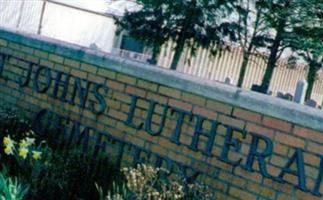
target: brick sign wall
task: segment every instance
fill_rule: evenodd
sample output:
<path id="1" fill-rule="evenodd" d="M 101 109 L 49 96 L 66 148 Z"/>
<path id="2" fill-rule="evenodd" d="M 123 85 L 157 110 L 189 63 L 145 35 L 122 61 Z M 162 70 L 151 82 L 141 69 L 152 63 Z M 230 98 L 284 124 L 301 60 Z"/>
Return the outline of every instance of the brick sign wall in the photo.
<path id="1" fill-rule="evenodd" d="M 96 151 L 106 151 L 120 159 L 124 163 L 148 162 L 154 165 L 164 167 L 181 175 L 188 180 L 201 181 L 213 188 L 218 199 L 243 199 L 248 200 L 259 199 L 321 199 L 323 191 L 322 181 L 323 169 L 323 127 L 321 123 L 323 119 L 321 111 L 308 108 L 272 97 L 245 91 L 219 83 L 200 80 L 196 78 L 139 63 L 125 60 L 78 47 L 34 36 L 15 33 L 8 30 L 0 30 L 0 103 L 18 107 L 31 114 L 37 123 L 36 127 L 42 130 L 41 124 L 46 124 L 45 119 L 56 118 L 55 122 L 47 119 L 47 126 L 53 126 L 65 133 L 76 133 L 83 138 L 84 148 L 88 148 L 85 142 L 94 144 Z"/>

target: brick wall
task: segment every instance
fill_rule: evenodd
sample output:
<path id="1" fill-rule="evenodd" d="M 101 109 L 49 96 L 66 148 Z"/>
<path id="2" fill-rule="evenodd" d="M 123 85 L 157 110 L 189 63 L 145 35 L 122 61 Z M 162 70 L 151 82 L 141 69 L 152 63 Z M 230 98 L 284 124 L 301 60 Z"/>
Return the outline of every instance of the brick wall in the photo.
<path id="1" fill-rule="evenodd" d="M 18 33 L 7 30 L 0 30 L 0 101 L 2 105 L 6 104 L 18 107 L 32 114 L 36 114 L 43 109 L 69 121 L 64 125 L 80 123 L 83 127 L 90 127 L 94 137 L 99 134 L 106 136 L 104 150 L 116 155 L 127 163 L 148 162 L 160 165 L 188 177 L 198 173 L 197 179 L 212 187 L 218 199 L 280 199 L 321 199 L 323 191 L 322 181 L 323 169 L 323 136 L 322 115 L 319 111 L 271 97 L 242 90 L 218 83 L 200 80 L 196 78 L 151 66 L 122 59 L 56 41 Z"/>

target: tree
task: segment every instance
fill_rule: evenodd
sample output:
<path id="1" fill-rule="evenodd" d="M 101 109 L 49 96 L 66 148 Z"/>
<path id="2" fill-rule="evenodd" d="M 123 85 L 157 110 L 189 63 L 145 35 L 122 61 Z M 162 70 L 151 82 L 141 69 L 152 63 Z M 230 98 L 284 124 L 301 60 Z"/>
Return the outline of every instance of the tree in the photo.
<path id="1" fill-rule="evenodd" d="M 288 41 L 287 43 L 284 41 L 289 40 L 289 36 L 293 33 L 293 25 L 292 20 L 296 13 L 295 12 L 300 5 L 298 2 L 302 0 L 275 0 L 267 1 L 263 0 L 263 5 L 266 9 L 264 13 L 265 15 L 264 19 L 268 27 L 271 27 L 274 33 L 269 50 L 270 51 L 265 72 L 263 76 L 262 82 L 260 88 L 260 92 L 266 93 L 269 87 L 272 76 L 278 60 L 281 56 L 285 49 L 288 48 Z"/>
<path id="2" fill-rule="evenodd" d="M 163 44 L 170 41 L 174 41 L 176 44 L 174 56 L 171 65 L 171 70 L 176 70 L 178 64 L 182 53 L 185 47 L 191 48 L 191 54 L 194 55 L 198 47 L 208 48 L 214 55 L 217 52 L 218 46 L 224 43 L 227 38 L 231 39 L 235 39 L 235 34 L 234 30 L 237 28 L 236 24 L 224 19 L 234 7 L 233 3 L 237 0 L 228 1 L 226 0 L 138 0 L 138 2 L 143 8 L 136 12 L 126 12 L 125 16 L 121 19 L 117 19 L 116 22 L 121 28 L 127 30 L 131 36 L 142 41 L 146 44 L 153 46 L 154 57 L 158 55 L 159 50 Z"/>
<path id="3" fill-rule="evenodd" d="M 264 22 L 264 12 L 265 8 L 262 0 L 243 0 L 240 2 L 240 6 L 237 6 L 237 11 L 239 18 L 240 31 L 238 33 L 238 37 L 239 43 L 242 48 L 243 54 L 243 60 L 240 69 L 239 77 L 237 86 L 242 87 L 247 67 L 252 52 L 256 50 L 261 47 L 266 47 L 270 38 L 269 31 L 268 33 L 269 28 Z"/>
<path id="4" fill-rule="evenodd" d="M 289 40 L 289 46 L 300 56 L 307 62 L 308 66 L 308 71 L 307 78 L 308 86 L 305 98 L 306 100 L 310 99 L 315 81 L 317 76 L 317 72 L 323 67 L 323 0 L 307 0 L 302 2 L 301 3 L 301 8 L 298 12 L 298 20 L 294 21 L 295 26 L 294 31 Z"/>

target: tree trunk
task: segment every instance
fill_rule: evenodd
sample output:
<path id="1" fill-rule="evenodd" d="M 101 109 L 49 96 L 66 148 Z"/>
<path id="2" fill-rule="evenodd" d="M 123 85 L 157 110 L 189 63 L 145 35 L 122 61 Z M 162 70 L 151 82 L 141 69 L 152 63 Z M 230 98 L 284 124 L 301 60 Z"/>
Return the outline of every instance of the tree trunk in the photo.
<path id="1" fill-rule="evenodd" d="M 284 31 L 284 30 L 286 23 L 285 19 L 284 19 L 282 20 L 281 20 L 277 30 L 277 33 L 274 40 L 273 44 L 271 48 L 270 54 L 266 68 L 265 73 L 262 80 L 261 86 L 260 86 L 262 94 L 263 93 L 267 93 L 274 70 L 276 63 L 278 59 L 278 56 L 280 44 L 282 40 L 282 34 Z"/>
<path id="2" fill-rule="evenodd" d="M 185 39 L 183 38 L 179 38 L 179 40 L 178 40 L 176 45 L 175 52 L 171 65 L 170 69 L 172 70 L 176 70 L 177 68 L 177 66 L 180 60 L 181 55 L 185 45 Z"/>
<path id="3" fill-rule="evenodd" d="M 282 38 L 285 31 L 284 31 L 287 22 L 286 19 L 289 16 L 282 15 L 284 16 L 280 16 L 280 17 L 276 31 L 277 31 L 273 44 L 270 51 L 270 55 L 268 61 L 265 73 L 263 77 L 261 86 L 260 86 L 262 94 L 263 93 L 267 93 L 274 70 L 275 66 L 276 68 L 276 63 L 279 58 L 278 56 L 279 50 L 280 45 L 283 38 Z M 289 8 L 290 1 L 285 1 L 284 7 L 285 9 L 289 9 L 288 6 Z"/>
<path id="4" fill-rule="evenodd" d="M 311 97 L 312 92 L 316 77 L 316 74 L 319 69 L 319 67 L 317 67 L 316 63 L 310 62 L 309 65 L 309 71 L 307 75 L 308 88 L 307 89 L 305 97 L 305 101 L 310 99 Z"/>
<path id="5" fill-rule="evenodd" d="M 248 50 L 243 52 L 243 60 L 240 70 L 238 82 L 237 86 L 240 87 L 242 87 L 246 71 L 248 63 L 249 63 L 249 59 L 251 52 L 252 48 L 252 44 L 249 44 Z"/>

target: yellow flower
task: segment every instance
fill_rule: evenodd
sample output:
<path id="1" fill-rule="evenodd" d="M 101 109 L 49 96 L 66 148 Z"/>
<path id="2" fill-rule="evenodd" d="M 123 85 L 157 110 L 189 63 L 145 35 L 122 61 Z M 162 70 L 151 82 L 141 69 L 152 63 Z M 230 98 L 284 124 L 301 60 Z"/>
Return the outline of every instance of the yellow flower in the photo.
<path id="1" fill-rule="evenodd" d="M 21 142 L 19 143 L 19 147 L 22 148 L 30 146 L 29 145 L 25 139 L 21 140 Z"/>
<path id="2" fill-rule="evenodd" d="M 33 159 L 37 160 L 41 159 L 41 156 L 42 152 L 38 151 L 32 151 L 33 156 L 32 154 Z"/>
<path id="3" fill-rule="evenodd" d="M 27 137 L 27 138 L 21 140 L 20 144 L 19 142 L 19 147 L 22 148 L 24 148 L 34 144 L 35 140 L 36 139 L 32 138 Z"/>
<path id="4" fill-rule="evenodd" d="M 4 137 L 3 142 L 4 145 L 7 146 L 13 146 L 14 142 L 10 137 L 9 135 L 6 137 Z"/>
<path id="5" fill-rule="evenodd" d="M 35 143 L 35 139 L 33 138 L 26 137 L 28 138 L 25 139 L 27 144 L 29 145 L 27 146 L 32 145 Z"/>
<path id="6" fill-rule="evenodd" d="M 26 158 L 28 153 L 28 149 L 23 147 L 24 148 L 20 148 L 19 151 L 19 156 L 21 156 L 24 160 Z"/>
<path id="7" fill-rule="evenodd" d="M 13 155 L 13 146 L 11 145 L 7 145 L 5 149 L 4 150 L 5 154 L 9 155 Z"/>

